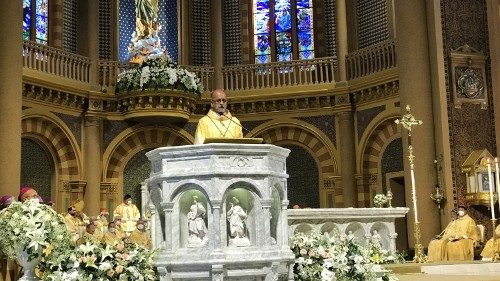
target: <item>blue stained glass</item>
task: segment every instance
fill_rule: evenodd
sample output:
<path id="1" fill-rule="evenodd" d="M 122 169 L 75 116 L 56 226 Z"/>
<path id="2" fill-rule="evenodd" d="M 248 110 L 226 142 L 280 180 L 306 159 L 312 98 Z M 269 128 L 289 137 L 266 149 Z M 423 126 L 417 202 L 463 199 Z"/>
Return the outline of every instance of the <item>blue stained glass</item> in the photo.
<path id="1" fill-rule="evenodd" d="M 314 57 L 314 52 L 312 51 L 306 51 L 302 52 L 299 52 L 299 59 L 302 60 L 313 59 Z"/>
<path id="2" fill-rule="evenodd" d="M 276 44 L 277 44 L 276 48 L 276 52 L 280 54 L 287 53 L 291 53 L 292 49 L 291 37 L 291 33 L 283 32 L 281 33 L 277 33 L 276 36 Z"/>
<path id="3" fill-rule="evenodd" d="M 48 35 L 47 30 L 48 32 L 48 0 L 36 0 L 36 39 L 38 43 L 42 43 L 45 44 L 47 43 Z"/>
<path id="4" fill-rule="evenodd" d="M 299 47 L 299 51 L 313 50 L 314 49 L 314 45 L 313 32 L 311 31 L 308 31 L 304 32 L 299 32 L 298 35 Z"/>
<path id="5" fill-rule="evenodd" d="M 313 15 L 313 13 L 312 8 L 310 9 L 301 9 L 297 11 L 297 21 L 298 27 L 297 25 L 298 30 L 307 30 L 312 29 Z"/>
<path id="6" fill-rule="evenodd" d="M 269 63 L 271 60 L 271 56 L 269 55 L 258 55 L 260 56 L 256 56 L 256 62 L 260 64 L 263 63 Z"/>
<path id="7" fill-rule="evenodd" d="M 312 4 L 312 0 L 297 0 L 296 3 L 296 7 L 299 9 L 305 8 L 309 8 L 313 6 Z"/>
<path id="8" fill-rule="evenodd" d="M 271 50 L 270 45 L 270 40 L 269 35 L 265 34 L 260 34 L 262 35 L 256 35 L 254 36 L 255 50 L 255 54 L 258 55 L 265 55 L 270 54 Z"/>
<path id="9" fill-rule="evenodd" d="M 281 62 L 282 61 L 291 61 L 292 57 L 292 54 L 290 53 L 281 53 L 283 54 L 278 54 L 278 56 L 277 60 Z"/>
<path id="10" fill-rule="evenodd" d="M 290 31 L 292 27 L 292 23 L 291 10 L 290 1 L 288 0 L 277 0 L 275 6 L 275 24 L 276 32 L 279 32 Z"/>
<path id="11" fill-rule="evenodd" d="M 23 39 L 25 40 L 29 40 L 30 38 L 31 15 L 31 0 L 23 0 Z"/>
<path id="12" fill-rule="evenodd" d="M 268 12 L 269 8 L 269 0 L 255 0 L 254 3 L 254 12 Z"/>
<path id="13" fill-rule="evenodd" d="M 264 33 L 269 33 L 270 30 L 269 25 L 269 13 L 256 13 L 258 14 L 254 14 L 254 32 L 255 34 Z"/>

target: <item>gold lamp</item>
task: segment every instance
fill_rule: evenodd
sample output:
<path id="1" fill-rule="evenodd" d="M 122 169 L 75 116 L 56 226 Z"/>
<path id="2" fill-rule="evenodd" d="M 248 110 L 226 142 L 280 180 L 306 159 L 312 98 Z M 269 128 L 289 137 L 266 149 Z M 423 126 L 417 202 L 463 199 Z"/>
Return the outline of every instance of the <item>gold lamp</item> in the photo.
<path id="1" fill-rule="evenodd" d="M 486 148 L 482 150 L 476 150 L 471 153 L 462 165 L 462 173 L 465 173 L 467 178 L 467 189 L 466 200 L 469 205 L 481 205 L 489 207 L 491 206 L 490 199 L 490 186 L 489 179 L 487 162 L 493 163 L 493 157 Z M 493 197 L 494 201 L 496 201 L 496 196 Z"/>

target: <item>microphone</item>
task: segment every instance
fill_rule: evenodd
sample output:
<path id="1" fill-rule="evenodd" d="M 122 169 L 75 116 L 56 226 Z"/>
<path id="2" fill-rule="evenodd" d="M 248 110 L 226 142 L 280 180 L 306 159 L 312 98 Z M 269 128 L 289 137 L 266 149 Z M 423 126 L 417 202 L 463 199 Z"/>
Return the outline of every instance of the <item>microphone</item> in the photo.
<path id="1" fill-rule="evenodd" d="M 228 119 L 235 124 L 242 128 L 246 133 L 250 133 L 250 130 L 249 130 L 245 127 L 239 123 L 234 121 L 235 120 L 232 120 L 233 117 L 232 116 L 230 117 L 226 116 L 228 115 L 223 113 L 221 115 L 225 116 Z"/>

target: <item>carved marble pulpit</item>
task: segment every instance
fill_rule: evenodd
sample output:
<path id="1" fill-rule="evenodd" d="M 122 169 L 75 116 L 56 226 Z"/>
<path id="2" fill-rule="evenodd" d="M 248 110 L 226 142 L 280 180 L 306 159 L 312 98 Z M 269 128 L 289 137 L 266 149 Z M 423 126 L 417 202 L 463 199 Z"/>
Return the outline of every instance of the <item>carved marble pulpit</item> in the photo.
<path id="1" fill-rule="evenodd" d="M 158 148 L 146 154 L 151 162 L 152 171 L 143 191 L 152 221 L 151 230 L 155 246 L 160 248 L 157 265 L 161 280 L 293 280 L 293 269 L 294 257 L 288 245 L 287 190 L 286 158 L 290 151 L 273 145 L 263 144 L 251 144 L 213 143 L 215 144 L 193 145 Z"/>

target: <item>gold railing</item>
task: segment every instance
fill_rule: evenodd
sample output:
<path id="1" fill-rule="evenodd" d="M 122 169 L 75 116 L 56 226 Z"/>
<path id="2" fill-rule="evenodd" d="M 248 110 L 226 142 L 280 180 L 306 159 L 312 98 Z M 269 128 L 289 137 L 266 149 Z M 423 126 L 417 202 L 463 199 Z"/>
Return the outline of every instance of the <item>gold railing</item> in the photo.
<path id="1" fill-rule="evenodd" d="M 110 93 L 114 92 L 117 82 L 118 74 L 125 70 L 133 68 L 138 67 L 138 64 L 134 63 L 114 61 L 99 61 L 99 84 L 101 89 L 105 90 Z"/>
<path id="2" fill-rule="evenodd" d="M 182 67 L 191 72 L 196 73 L 200 80 L 202 84 L 205 91 L 211 92 L 214 88 L 213 84 L 214 74 L 214 69 L 213 67 L 203 66 L 182 66 Z"/>
<path id="3" fill-rule="evenodd" d="M 39 44 L 29 41 L 23 41 L 23 67 L 36 70 L 50 74 L 83 82 L 89 82 L 91 60 L 86 57 L 74 54 L 55 48 Z"/>
<path id="4" fill-rule="evenodd" d="M 377 72 L 391 68 L 396 67 L 396 48 L 394 39 L 391 39 L 378 44 L 349 53 L 346 57 L 346 61 L 347 75 L 349 80 L 365 76 Z"/>
<path id="5" fill-rule="evenodd" d="M 337 60 L 335 57 L 317 58 L 319 59 L 297 61 L 281 62 L 275 62 L 264 64 L 258 64 L 231 66 L 223 67 L 222 72 L 225 90 L 234 91 L 293 86 L 328 83 L 335 82 L 334 76 Z"/>

